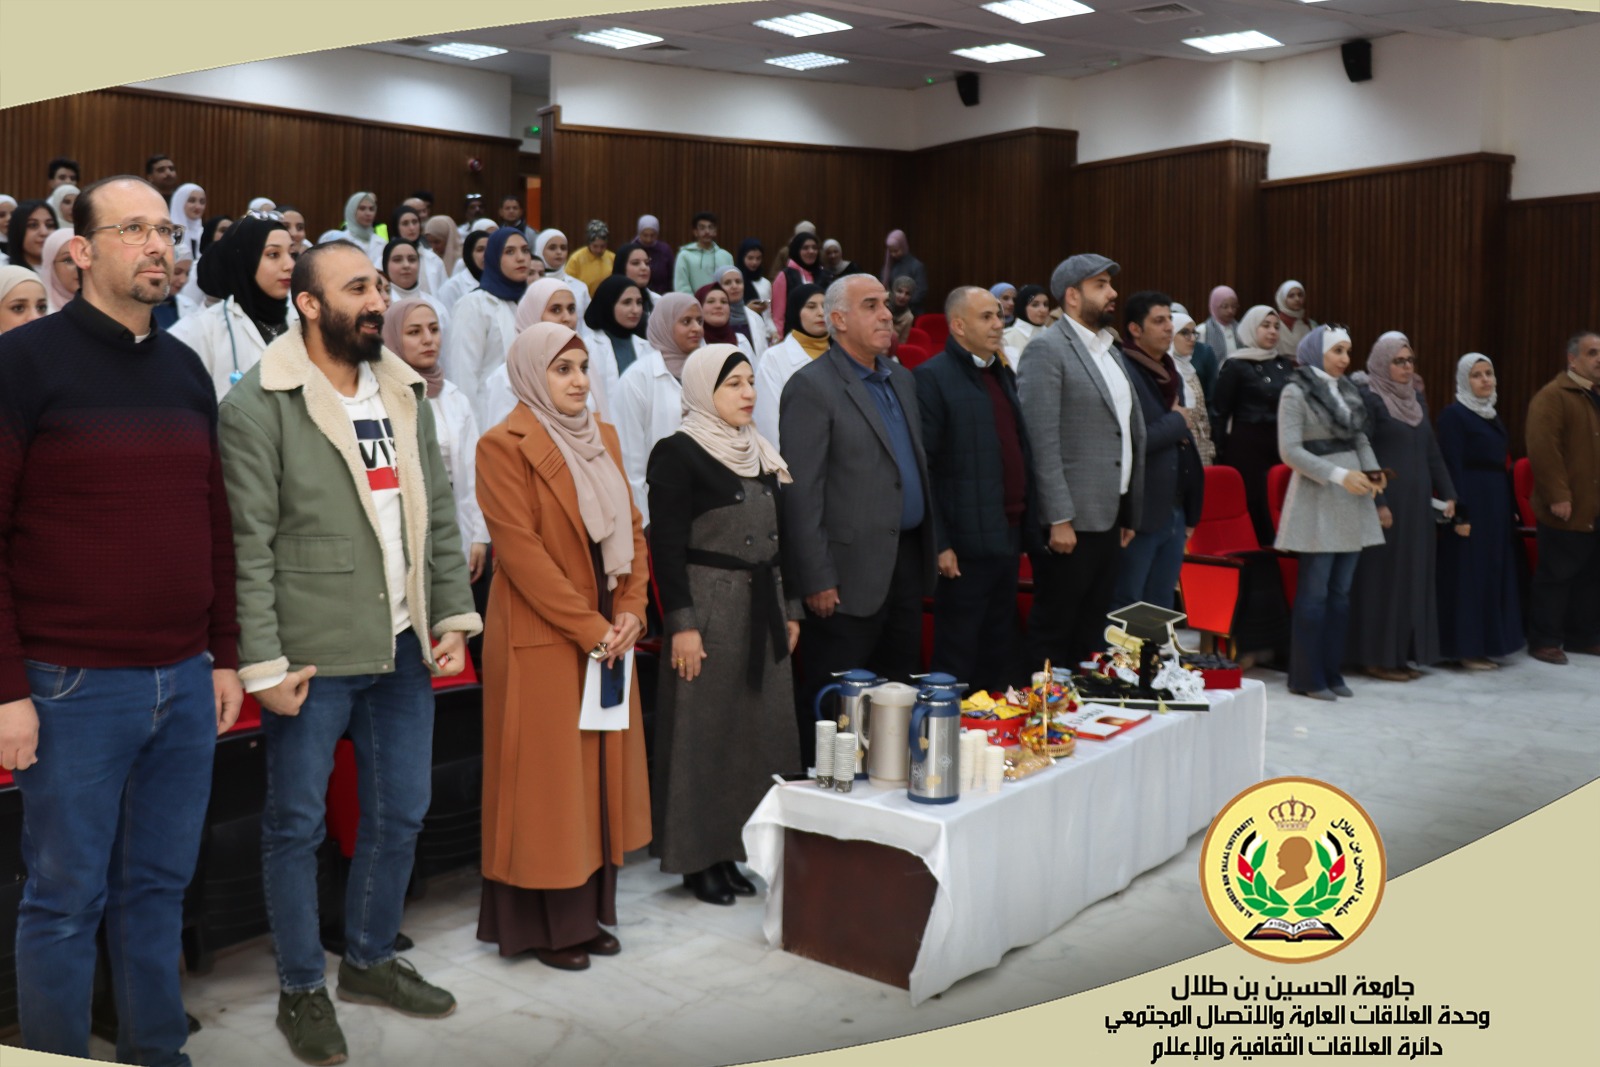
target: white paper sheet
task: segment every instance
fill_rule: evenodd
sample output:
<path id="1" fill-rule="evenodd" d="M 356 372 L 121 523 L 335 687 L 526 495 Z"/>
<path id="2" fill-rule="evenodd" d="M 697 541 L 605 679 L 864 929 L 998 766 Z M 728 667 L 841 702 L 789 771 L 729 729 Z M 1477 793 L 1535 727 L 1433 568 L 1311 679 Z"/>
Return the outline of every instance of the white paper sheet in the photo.
<path id="1" fill-rule="evenodd" d="M 634 660 L 634 653 L 631 649 L 624 657 L 623 700 L 613 708 L 601 707 L 601 663 L 597 660 L 588 658 L 579 725 L 580 730 L 601 731 L 619 731 L 628 729 Z"/>

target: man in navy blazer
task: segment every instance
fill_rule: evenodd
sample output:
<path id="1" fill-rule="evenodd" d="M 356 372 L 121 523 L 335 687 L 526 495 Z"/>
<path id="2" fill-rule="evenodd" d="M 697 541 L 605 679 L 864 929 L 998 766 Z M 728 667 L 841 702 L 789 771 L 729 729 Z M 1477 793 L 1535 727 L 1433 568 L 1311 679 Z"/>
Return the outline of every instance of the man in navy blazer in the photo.
<path id="1" fill-rule="evenodd" d="M 801 650 L 808 692 L 814 693 L 836 672 L 861 667 L 901 682 L 920 670 L 922 598 L 932 591 L 934 575 L 933 510 L 916 390 L 911 372 L 886 357 L 894 333 L 886 290 L 874 276 L 855 273 L 833 282 L 826 291 L 824 309 L 833 343 L 825 353 L 795 373 L 784 386 L 780 406 L 780 435 L 793 482 L 785 489 L 784 526 L 785 584 L 805 599 Z"/>
<path id="2" fill-rule="evenodd" d="M 997 299 L 987 290 L 970 285 L 951 292 L 944 309 L 950 331 L 944 350 L 914 370 L 923 423 L 923 438 L 934 494 L 935 537 L 939 577 L 934 597 L 935 629 L 931 669 L 950 673 L 977 689 L 1000 690 L 1027 676 L 1016 645 L 1016 603 L 1023 543 L 1038 542 L 1033 492 L 1030 448 L 1017 395 L 1014 374 L 1002 355 L 1004 322 Z"/>

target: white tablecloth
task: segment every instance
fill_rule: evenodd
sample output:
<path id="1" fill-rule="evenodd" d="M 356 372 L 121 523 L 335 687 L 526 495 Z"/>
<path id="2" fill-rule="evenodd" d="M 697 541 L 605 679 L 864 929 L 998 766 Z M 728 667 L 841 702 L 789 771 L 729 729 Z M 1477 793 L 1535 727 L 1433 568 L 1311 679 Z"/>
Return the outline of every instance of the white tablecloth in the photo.
<path id="1" fill-rule="evenodd" d="M 751 867 L 770 884 L 763 929 L 771 945 L 782 945 L 784 830 L 795 829 L 847 840 L 866 840 L 911 852 L 922 859 L 937 881 L 937 891 L 909 985 L 913 1005 L 941 992 L 964 977 L 998 964 L 1006 951 L 1044 938 L 1091 904 L 1123 889 L 1138 875 L 1183 852 L 1190 836 L 1205 827 L 1229 799 L 1264 776 L 1266 701 L 1263 683 L 1246 679 L 1241 690 L 1207 691 L 1211 712 L 1159 714 L 1110 741 L 1079 741 L 1075 755 L 1022 781 L 1004 783 L 1000 792 L 967 794 L 951 805 L 923 805 L 909 801 L 905 792 L 858 781 L 849 795 L 821 790 L 811 782 L 772 787 L 742 832 Z M 1005 906 L 996 906 L 997 888 L 1004 887 Z"/>

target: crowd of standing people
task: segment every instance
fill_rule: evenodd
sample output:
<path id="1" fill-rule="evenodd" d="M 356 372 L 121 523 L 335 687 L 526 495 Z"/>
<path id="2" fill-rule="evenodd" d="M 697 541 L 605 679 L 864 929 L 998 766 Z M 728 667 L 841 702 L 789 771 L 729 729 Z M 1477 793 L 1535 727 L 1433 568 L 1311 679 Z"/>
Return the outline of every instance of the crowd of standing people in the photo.
<path id="1" fill-rule="evenodd" d="M 575 249 L 561 230 L 530 230 L 514 196 L 458 226 L 419 191 L 381 222 L 376 196 L 354 192 L 339 226 L 310 241 L 301 212 L 263 196 L 228 218 L 160 155 L 144 171 L 81 184 L 72 160 L 52 160 L 47 198 L 0 201 L 10 265 L 0 267 L 0 759 L 25 796 L 27 881 L 18 929 L 19 1011 L 30 1048 L 86 1055 L 96 929 L 108 922 L 125 1062 L 186 1062 L 175 947 L 210 787 L 210 749 L 250 693 L 267 713 L 263 868 L 280 988 L 278 1025 L 301 1060 L 336 1064 L 349 1054 L 327 987 L 317 911 L 316 858 L 335 743 L 354 741 L 361 803 L 337 996 L 433 1019 L 457 1004 L 396 953 L 402 907 L 428 794 L 433 678 L 462 671 L 469 639 L 482 638 L 484 785 L 480 940 L 567 971 L 617 953 L 616 875 L 627 853 L 646 847 L 697 899 L 720 906 L 752 893 L 739 831 L 772 778 L 806 767 L 810 697 L 838 671 L 860 667 L 903 682 L 922 669 L 924 603 L 933 603 L 932 665 L 986 690 L 1011 684 L 1042 659 L 1074 664 L 1101 648 L 1107 611 L 1139 600 L 1171 607 L 1214 463 L 1238 470 L 1259 543 L 1297 555 L 1289 690 L 1326 701 L 1352 696 L 1345 667 L 1400 683 L 1443 661 L 1492 670 L 1523 644 L 1547 664 L 1600 650 L 1600 334 L 1578 332 L 1528 418 L 1538 554 L 1524 639 L 1508 440 L 1487 355 L 1460 358 L 1454 403 L 1430 421 L 1406 335 L 1383 333 L 1356 375 L 1351 331 L 1312 320 L 1299 282 L 1244 312 L 1231 288 L 1211 292 L 1204 322 L 1163 292 L 1117 293 L 1118 263 L 1092 252 L 1067 256 L 1041 284 L 962 285 L 932 305 L 925 267 L 899 229 L 887 235 L 881 271 L 862 270 L 806 220 L 772 265 L 756 238 L 724 251 L 715 214 L 700 212 L 675 252 L 650 214 L 615 251 L 605 221 L 589 220 Z M 579 728 L 592 679 L 626 677 L 638 641 L 655 631 L 663 643 L 651 765 L 635 680 L 622 731 Z M 938 306 L 949 337 L 914 370 L 895 356 L 927 309 Z M 1022 642 L 1016 604 L 1025 556 L 1034 596 Z M 1269 471 L 1290 468 L 1281 519 L 1272 520 Z"/>

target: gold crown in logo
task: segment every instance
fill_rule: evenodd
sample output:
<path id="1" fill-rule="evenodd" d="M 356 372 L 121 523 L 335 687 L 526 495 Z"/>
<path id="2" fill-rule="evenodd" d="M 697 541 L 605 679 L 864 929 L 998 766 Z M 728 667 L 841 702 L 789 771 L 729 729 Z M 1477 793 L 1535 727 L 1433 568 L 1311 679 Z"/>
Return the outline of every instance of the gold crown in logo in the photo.
<path id="1" fill-rule="evenodd" d="M 1316 809 L 1307 803 L 1296 800 L 1292 795 L 1289 799 L 1269 809 L 1268 816 L 1280 830 L 1306 830 L 1316 815 Z"/>

